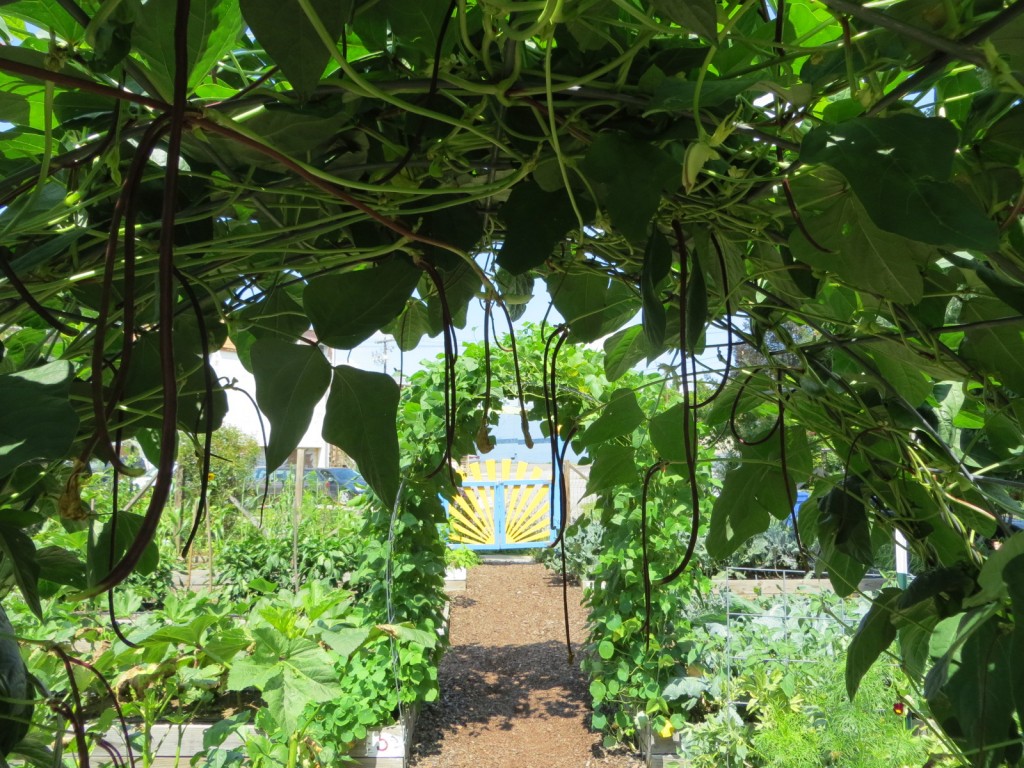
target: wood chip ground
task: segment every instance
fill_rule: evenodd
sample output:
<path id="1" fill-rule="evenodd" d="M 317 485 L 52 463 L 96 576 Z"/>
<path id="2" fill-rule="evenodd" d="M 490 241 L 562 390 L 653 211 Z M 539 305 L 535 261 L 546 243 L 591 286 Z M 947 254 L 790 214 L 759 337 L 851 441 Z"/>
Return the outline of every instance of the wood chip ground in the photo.
<path id="1" fill-rule="evenodd" d="M 589 729 L 590 714 L 588 684 L 579 668 L 579 651 L 585 636 L 586 610 L 580 605 L 582 589 L 569 587 L 570 636 L 577 660 L 568 664 L 560 580 L 541 565 L 531 564 L 484 564 L 470 570 L 467 590 L 454 596 L 450 628 L 451 645 L 440 666 L 441 699 L 423 709 L 417 727 L 410 768 L 641 768 L 643 762 L 627 749 L 604 750 L 601 735 Z"/>

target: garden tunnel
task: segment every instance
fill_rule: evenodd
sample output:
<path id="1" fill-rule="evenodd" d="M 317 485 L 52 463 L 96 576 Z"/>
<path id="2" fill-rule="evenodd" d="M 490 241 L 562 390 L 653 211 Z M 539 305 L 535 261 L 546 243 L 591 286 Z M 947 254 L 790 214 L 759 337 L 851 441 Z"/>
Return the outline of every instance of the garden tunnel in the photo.
<path id="1" fill-rule="evenodd" d="M 213 543 L 237 521 L 228 490 L 231 469 L 212 450 L 237 382 L 210 362 L 229 340 L 256 385 L 246 398 L 267 417 L 266 466 L 281 466 L 318 415 L 321 437 L 353 458 L 371 490 L 358 524 L 305 566 L 351 575 L 353 602 L 330 602 L 315 578 L 286 597 L 267 593 L 271 578 L 245 581 L 245 626 L 224 627 L 224 614 L 134 639 L 162 647 L 189 645 L 189 670 L 214 670 L 217 683 L 261 692 L 265 765 L 318 759 L 309 732 L 342 751 L 368 724 L 316 716 L 316 707 L 338 697 L 346 660 L 386 647 L 405 659 L 405 685 L 347 709 L 372 720 L 437 694 L 433 646 L 443 611 L 444 505 L 457 491 L 450 467 L 488 445 L 496 410 L 511 399 L 543 423 L 556 465 L 560 439 L 586 450 L 605 558 L 623 573 L 588 662 L 678 648 L 659 603 L 705 560 L 726 559 L 793 511 L 798 484 L 808 484 L 797 531 L 826 566 L 835 592 L 850 596 L 897 532 L 911 548 L 917 579 L 878 591 L 849 648 L 846 684 L 851 697 L 876 660 L 897 653 L 909 679 L 907 697 L 963 764 L 988 768 L 1020 760 L 1024 706 L 1024 534 L 988 548 L 1000 520 L 1021 518 L 1024 483 L 1024 0 L 479 0 L 4 0 L 0 18 L 0 607 L 14 617 L 0 647 L 19 689 L 27 685 L 26 660 L 52 697 L 26 719 L 24 697 L 0 695 L 1 750 L 24 728 L 55 745 L 71 722 L 77 751 L 88 750 L 88 702 L 110 696 L 100 684 L 76 699 L 85 671 L 35 628 L 59 635 L 90 605 L 90 629 L 139 633 L 117 617 L 133 583 L 159 573 L 170 552 Z M 470 478 L 452 516 L 471 545 L 532 546 L 560 527 L 534 476 L 498 477 Z M 650 708 L 658 727 L 678 720 L 656 678 L 616 713 L 594 713 L 610 740 L 635 733 L 632 708 Z M 444 360 L 412 372 L 355 360 L 378 333 L 409 356 L 428 338 Z M 151 490 L 131 511 L 121 502 L 134 470 L 121 459 L 126 440 L 136 440 L 157 470 Z M 311 618 L 313 596 L 346 616 L 348 634 Z M 532 299 L 552 309 L 533 331 L 517 325 Z M 358 686 L 392 669 L 384 653 L 362 665 Z M 472 342 L 467 316 L 480 306 L 482 332 Z M 307 662 L 299 676 L 274 664 L 296 657 Z M 335 570 L 358 540 L 364 559 Z M 102 494 L 89 462 L 109 466 Z M 302 553 L 297 541 L 283 561 L 297 571 Z M 195 469 L 187 482 L 176 478 L 187 456 Z"/>

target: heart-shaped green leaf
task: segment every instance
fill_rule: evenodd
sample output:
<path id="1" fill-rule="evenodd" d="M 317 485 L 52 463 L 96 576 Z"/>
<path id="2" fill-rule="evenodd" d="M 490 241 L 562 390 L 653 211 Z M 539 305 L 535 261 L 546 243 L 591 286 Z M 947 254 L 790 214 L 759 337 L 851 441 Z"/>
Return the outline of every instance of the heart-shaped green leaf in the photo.
<path id="1" fill-rule="evenodd" d="M 391 377 L 385 374 L 364 371 L 343 365 L 334 368 L 334 378 L 328 398 L 323 428 L 323 438 L 343 450 L 356 461 L 363 477 L 384 503 L 390 506 L 395 503 L 399 484 L 399 449 L 396 423 L 399 395 L 398 385 Z"/>
<path id="2" fill-rule="evenodd" d="M 253 372 L 256 384 L 256 401 L 270 422 L 271 430 L 266 452 L 266 462 L 269 471 L 278 468 L 296 448 L 308 428 L 316 405 L 327 390 L 331 380 L 331 367 L 317 347 L 305 344 L 295 344 L 272 338 L 265 338 L 254 342 L 252 349 Z"/>
<path id="3" fill-rule="evenodd" d="M 397 317 L 405 308 L 407 302 L 423 273 L 404 258 L 391 258 L 379 266 L 335 275 L 327 275 L 311 280 L 304 290 L 303 303 L 320 342 L 339 349 L 352 349 Z"/>

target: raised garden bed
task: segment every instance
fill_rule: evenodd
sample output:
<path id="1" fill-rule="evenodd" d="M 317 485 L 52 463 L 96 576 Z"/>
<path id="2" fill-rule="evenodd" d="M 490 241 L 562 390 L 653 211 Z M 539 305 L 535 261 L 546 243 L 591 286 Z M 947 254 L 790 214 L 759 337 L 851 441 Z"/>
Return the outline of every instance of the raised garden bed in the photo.
<path id="1" fill-rule="evenodd" d="M 713 583 L 718 588 L 725 588 L 734 595 L 745 598 L 783 594 L 814 593 L 830 593 L 835 592 L 828 578 L 804 578 L 795 576 L 787 578 L 776 577 L 764 578 L 729 579 L 715 579 Z M 876 591 L 882 587 L 883 579 L 870 577 L 862 580 L 859 585 L 859 589 L 864 592 Z"/>
<path id="2" fill-rule="evenodd" d="M 685 768 L 686 764 L 683 757 L 678 754 L 678 737 L 664 737 L 652 730 L 651 725 L 647 724 L 639 730 L 640 747 L 647 768 Z"/>
<path id="3" fill-rule="evenodd" d="M 464 567 L 448 567 L 445 574 L 445 591 L 450 593 L 453 592 L 461 592 L 467 590 L 467 583 L 468 569 Z"/>
<path id="4" fill-rule="evenodd" d="M 415 705 L 394 724 L 368 729 L 366 737 L 350 747 L 345 764 L 373 768 L 406 768 L 411 747 L 414 728 L 419 709 Z M 192 756 L 204 750 L 204 736 L 217 725 L 211 722 L 179 724 L 161 722 L 153 726 L 150 732 L 151 768 L 186 768 L 191 765 Z M 254 726 L 244 725 L 217 744 L 223 750 L 244 749 L 247 732 L 251 732 Z M 119 726 L 108 730 L 104 738 L 114 750 L 127 760 L 127 752 L 124 735 Z M 137 762 L 141 765 L 142 725 L 138 723 L 129 723 L 131 741 L 136 747 Z M 92 765 L 97 766 L 111 766 L 116 763 L 106 750 L 97 747 L 92 754 Z M 443 624 L 436 629 L 442 639 L 448 632 L 450 605 L 446 603 L 443 610 Z"/>
<path id="5" fill-rule="evenodd" d="M 353 746 L 350 753 L 351 765 L 369 768 L 406 768 L 418 711 L 413 710 L 401 718 L 398 723 L 370 730 L 364 740 Z M 204 749 L 204 735 L 214 724 L 182 724 L 158 723 L 151 729 L 152 749 L 152 768 L 187 768 L 191 763 L 192 757 Z M 106 733 L 106 741 L 123 756 L 127 755 L 124 736 L 120 728 L 115 728 Z M 92 764 L 98 768 L 115 765 L 106 750 L 96 749 L 92 756 Z M 237 734 L 231 734 L 219 745 L 223 749 L 240 749 L 244 747 L 243 737 Z M 132 738 L 136 743 L 141 740 L 141 733 L 130 724 Z"/>

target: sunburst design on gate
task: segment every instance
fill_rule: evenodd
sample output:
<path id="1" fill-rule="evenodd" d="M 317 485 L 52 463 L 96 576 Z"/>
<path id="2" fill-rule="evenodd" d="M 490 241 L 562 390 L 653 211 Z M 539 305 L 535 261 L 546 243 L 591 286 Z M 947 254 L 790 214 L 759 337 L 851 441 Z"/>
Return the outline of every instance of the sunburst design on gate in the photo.
<path id="1" fill-rule="evenodd" d="M 450 542 L 474 546 L 489 546 L 543 544 L 550 540 L 550 487 L 545 469 L 520 461 L 490 459 L 468 465 L 463 473 L 463 483 L 459 496 L 451 502 L 448 509 L 451 527 Z"/>

